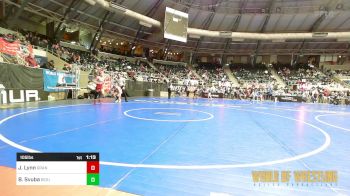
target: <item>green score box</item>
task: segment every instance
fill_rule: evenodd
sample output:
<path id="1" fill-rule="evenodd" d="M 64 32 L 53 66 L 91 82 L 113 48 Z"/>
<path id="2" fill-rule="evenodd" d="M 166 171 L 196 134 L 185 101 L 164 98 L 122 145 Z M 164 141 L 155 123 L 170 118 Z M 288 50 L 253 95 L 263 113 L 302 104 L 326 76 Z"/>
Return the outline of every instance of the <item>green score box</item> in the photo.
<path id="1" fill-rule="evenodd" d="M 99 174 L 87 174 L 87 185 L 99 185 Z"/>

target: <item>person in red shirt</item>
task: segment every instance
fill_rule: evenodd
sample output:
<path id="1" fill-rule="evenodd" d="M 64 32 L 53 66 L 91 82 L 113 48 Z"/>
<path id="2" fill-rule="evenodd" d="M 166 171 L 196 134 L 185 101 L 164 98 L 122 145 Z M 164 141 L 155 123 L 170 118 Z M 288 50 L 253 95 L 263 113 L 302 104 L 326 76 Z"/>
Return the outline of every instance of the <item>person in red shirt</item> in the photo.
<path id="1" fill-rule="evenodd" d="M 96 90 L 97 94 L 95 95 L 94 104 L 96 104 L 96 99 L 98 98 L 99 103 L 101 103 L 101 97 L 103 97 L 103 93 L 102 93 L 104 81 L 104 79 L 102 75 L 103 74 L 102 71 L 99 71 L 96 76 L 94 80 L 94 81 L 96 85 Z"/>

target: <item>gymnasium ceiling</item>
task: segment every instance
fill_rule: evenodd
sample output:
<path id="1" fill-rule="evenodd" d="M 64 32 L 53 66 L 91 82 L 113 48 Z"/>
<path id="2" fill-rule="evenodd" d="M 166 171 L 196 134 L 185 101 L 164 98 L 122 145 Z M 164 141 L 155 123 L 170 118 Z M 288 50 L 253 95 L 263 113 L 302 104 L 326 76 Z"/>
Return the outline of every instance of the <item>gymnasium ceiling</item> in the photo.
<path id="1" fill-rule="evenodd" d="M 129 9 L 163 22 L 165 7 L 171 7 L 189 14 L 189 27 L 213 30 L 245 32 L 259 32 L 263 33 L 272 32 L 335 32 L 350 31 L 350 0 L 345 0 L 116 0 L 115 2 Z M 350 44 L 348 40 L 296 40 L 277 43 L 269 41 L 245 40 L 238 43 L 230 39 L 205 37 L 199 38 L 189 38 L 186 44 L 174 41 L 169 42 L 163 38 L 163 34 L 161 30 L 155 27 L 149 28 L 140 26 L 137 20 L 115 13 L 109 15 L 107 21 L 102 25 L 105 30 L 104 36 L 112 38 L 121 38 L 134 42 L 138 31 L 138 41 L 151 47 L 169 47 L 175 50 L 189 50 L 204 53 L 218 54 L 225 53 L 250 54 L 269 54 L 273 53 L 288 54 L 294 53 L 315 54 L 328 53 L 349 55 Z M 96 30 L 107 12 L 100 6 L 91 6 L 83 0 L 76 0 L 71 10 L 67 13 L 68 8 L 73 0 L 28 0 L 20 17 L 43 23 L 53 20 L 60 21 L 67 14 L 65 22 L 71 24 L 76 24 Z M 23 3 L 16 0 L 7 0 L 6 2 L 20 7 Z"/>

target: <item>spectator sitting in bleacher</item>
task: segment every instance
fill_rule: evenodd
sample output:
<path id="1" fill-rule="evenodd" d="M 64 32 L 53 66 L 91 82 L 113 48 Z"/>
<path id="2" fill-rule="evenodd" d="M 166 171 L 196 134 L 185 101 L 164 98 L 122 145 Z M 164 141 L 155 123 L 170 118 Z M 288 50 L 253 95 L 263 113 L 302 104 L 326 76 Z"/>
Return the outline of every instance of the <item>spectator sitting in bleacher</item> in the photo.
<path id="1" fill-rule="evenodd" d="M 43 69 L 55 70 L 54 62 L 55 61 L 51 60 L 45 64 L 40 68 L 44 68 Z"/>
<path id="2" fill-rule="evenodd" d="M 64 65 L 63 70 L 66 71 L 71 72 L 72 70 L 72 65 L 67 63 L 65 64 Z"/>
<path id="3" fill-rule="evenodd" d="M 34 68 L 38 68 L 39 66 L 35 59 L 33 54 L 29 54 L 25 59 L 25 60 L 28 64 L 28 66 Z"/>

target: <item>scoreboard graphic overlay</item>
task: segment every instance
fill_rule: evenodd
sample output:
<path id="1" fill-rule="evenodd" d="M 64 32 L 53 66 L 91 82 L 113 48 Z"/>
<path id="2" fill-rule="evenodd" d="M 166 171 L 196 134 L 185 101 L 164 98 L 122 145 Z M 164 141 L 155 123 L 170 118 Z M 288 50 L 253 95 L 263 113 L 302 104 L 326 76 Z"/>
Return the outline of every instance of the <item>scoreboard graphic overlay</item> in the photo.
<path id="1" fill-rule="evenodd" d="M 16 184 L 19 185 L 99 185 L 99 153 L 17 153 L 16 170 Z"/>
<path id="2" fill-rule="evenodd" d="M 168 7 L 166 7 L 164 25 L 164 38 L 165 38 L 182 42 L 187 42 L 187 38 L 188 20 L 188 14 Z"/>

